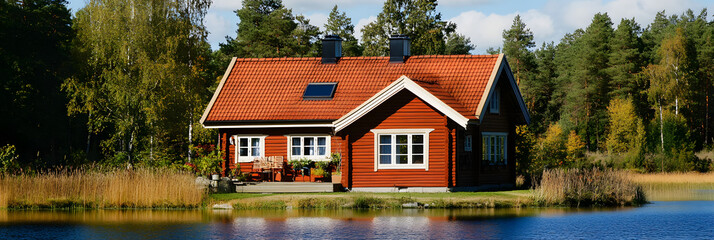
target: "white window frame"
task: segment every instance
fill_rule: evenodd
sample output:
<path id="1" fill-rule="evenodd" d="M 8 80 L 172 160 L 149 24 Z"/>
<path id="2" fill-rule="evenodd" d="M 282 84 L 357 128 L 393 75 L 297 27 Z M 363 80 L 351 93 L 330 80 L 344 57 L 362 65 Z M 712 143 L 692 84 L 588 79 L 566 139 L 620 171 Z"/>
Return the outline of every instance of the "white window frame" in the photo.
<path id="1" fill-rule="evenodd" d="M 300 159 L 305 158 L 315 161 L 331 161 L 331 135 L 285 135 L 287 138 L 287 147 L 288 159 L 292 160 L 296 160 Z M 326 141 L 325 150 L 325 155 L 304 155 L 304 146 L 305 138 L 313 138 L 314 142 L 315 152 L 318 153 L 317 146 L 318 141 L 317 138 L 320 137 L 325 137 Z M 295 137 L 299 137 L 301 142 L 301 155 L 293 155 L 292 152 L 293 145 L 292 138 Z"/>
<path id="2" fill-rule="evenodd" d="M 491 99 L 489 105 L 489 112 L 495 114 L 501 113 L 500 112 L 500 88 L 495 88 L 492 94 Z"/>
<path id="3" fill-rule="evenodd" d="M 482 162 L 488 162 L 487 166 L 488 165 L 495 166 L 508 166 L 508 132 L 482 132 Z M 490 147 L 486 144 L 491 142 L 486 140 L 487 137 L 503 137 L 503 143 L 502 141 L 503 149 L 503 164 L 491 164 L 492 162 L 490 158 L 492 156 L 498 156 L 498 153 L 490 153 Z M 488 159 L 484 158 L 489 155 Z"/>
<path id="4" fill-rule="evenodd" d="M 371 131 L 374 135 L 374 172 L 378 171 L 380 169 L 422 169 L 429 170 L 429 134 L 435 129 L 372 129 Z M 412 150 L 411 135 L 424 135 L 423 144 L 423 164 L 396 164 L 395 149 L 395 141 L 392 141 L 392 149 L 391 153 L 394 164 L 381 164 L 379 160 L 380 151 L 379 146 L 380 145 L 379 141 L 380 135 L 409 135 L 408 142 L 408 161 L 412 162 Z"/>
<path id="5" fill-rule="evenodd" d="M 265 140 L 268 135 L 234 135 L 230 138 L 232 138 L 232 145 L 234 145 L 234 163 L 245 162 L 252 162 L 256 158 L 261 158 L 265 156 Z M 250 139 L 255 138 L 260 138 L 259 148 L 259 152 L 260 150 L 259 156 L 252 156 L 252 151 L 253 147 L 250 140 L 248 142 L 248 156 L 239 156 L 239 151 L 240 147 L 239 140 L 241 138 L 246 138 Z"/>
<path id="6" fill-rule="evenodd" d="M 472 150 L 473 143 L 473 139 L 472 135 L 466 135 L 464 139 L 464 151 L 471 152 Z"/>

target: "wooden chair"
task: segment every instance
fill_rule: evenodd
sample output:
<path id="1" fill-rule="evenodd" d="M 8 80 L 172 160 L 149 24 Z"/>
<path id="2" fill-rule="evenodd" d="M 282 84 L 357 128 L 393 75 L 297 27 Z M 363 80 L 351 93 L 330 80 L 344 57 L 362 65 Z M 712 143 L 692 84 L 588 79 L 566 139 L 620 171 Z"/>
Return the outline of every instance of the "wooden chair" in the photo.
<path id="1" fill-rule="evenodd" d="M 255 179 L 255 181 L 262 181 L 263 179 L 263 173 L 262 171 L 265 160 L 261 158 L 256 158 L 253 161 L 253 165 L 251 173 L 250 171 L 251 177 L 251 179 Z"/>
<path id="2" fill-rule="evenodd" d="M 283 172 L 284 172 L 283 168 L 284 164 L 283 157 L 281 156 L 273 156 L 271 160 L 272 165 L 271 168 L 273 174 L 277 173 L 276 172 L 280 174 L 281 178 L 280 179 L 282 182 L 283 176 Z M 272 178 L 273 181 L 275 181 L 277 175 L 273 175 Z"/>

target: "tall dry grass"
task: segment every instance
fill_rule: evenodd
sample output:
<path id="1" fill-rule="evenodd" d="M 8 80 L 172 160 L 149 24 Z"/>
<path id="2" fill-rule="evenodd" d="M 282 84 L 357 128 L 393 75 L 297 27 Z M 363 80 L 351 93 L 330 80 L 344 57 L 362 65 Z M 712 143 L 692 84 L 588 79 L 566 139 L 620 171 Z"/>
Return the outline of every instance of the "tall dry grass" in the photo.
<path id="1" fill-rule="evenodd" d="M 100 208 L 160 208 L 183 207 L 196 207 L 200 205 L 206 193 L 195 185 L 195 178 L 192 174 L 170 169 L 154 169 L 114 170 L 108 171 L 96 169 L 90 170 L 61 170 L 33 175 L 8 175 L 0 176 L 0 207 L 21 208 L 65 208 L 69 207 Z"/>
<path id="2" fill-rule="evenodd" d="M 714 194 L 711 193 L 714 188 L 714 173 L 700 173 L 696 172 L 678 173 L 674 173 L 650 173 L 644 174 L 634 173 L 630 175 L 630 179 L 634 182 L 642 186 L 649 199 L 656 201 L 672 201 L 695 200 L 714 200 Z"/>
<path id="3" fill-rule="evenodd" d="M 540 184 L 535 191 L 535 197 L 537 202 L 546 205 L 563 205 L 579 207 L 584 206 L 618 206 L 637 205 L 646 202 L 642 189 L 628 177 L 628 172 L 610 169 L 606 170 L 595 169 L 559 169 L 545 170 Z"/>

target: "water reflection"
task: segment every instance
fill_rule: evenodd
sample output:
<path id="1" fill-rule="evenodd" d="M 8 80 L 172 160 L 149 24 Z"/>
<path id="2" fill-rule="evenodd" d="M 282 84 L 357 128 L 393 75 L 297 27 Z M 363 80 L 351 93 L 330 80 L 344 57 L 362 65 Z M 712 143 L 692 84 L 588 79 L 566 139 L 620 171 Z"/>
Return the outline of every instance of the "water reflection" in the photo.
<path id="1" fill-rule="evenodd" d="M 572 209 L 566 208 L 480 209 L 430 209 L 340 210 L 307 210 L 301 209 L 279 210 L 110 210 L 84 211 L 0 211 L 0 239 L 158 239 L 319 239 L 341 238 L 354 239 L 411 238 L 426 239 L 501 238 L 571 239 L 608 238 L 682 238 L 686 239 L 711 238 L 714 234 L 714 229 L 708 224 L 714 217 L 714 203 L 709 201 L 675 201 L 671 202 L 656 202 L 637 208 Z"/>

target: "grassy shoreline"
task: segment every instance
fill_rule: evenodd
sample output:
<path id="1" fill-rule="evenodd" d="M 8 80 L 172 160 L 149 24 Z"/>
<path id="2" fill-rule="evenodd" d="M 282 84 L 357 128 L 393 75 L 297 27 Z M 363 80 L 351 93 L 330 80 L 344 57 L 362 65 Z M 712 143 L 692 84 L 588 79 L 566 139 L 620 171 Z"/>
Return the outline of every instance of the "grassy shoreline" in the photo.
<path id="1" fill-rule="evenodd" d="M 655 201 L 690 200 L 691 192 L 703 189 L 714 190 L 714 173 L 667 173 L 645 174 L 617 171 L 614 176 L 601 178 L 590 185 L 577 181 L 577 177 L 567 177 L 562 173 L 557 177 L 549 178 L 551 184 L 546 184 L 549 196 L 560 196 L 562 200 L 545 201 L 543 195 L 543 186 L 535 190 L 520 190 L 489 192 L 417 193 L 366 193 L 344 192 L 340 193 L 254 194 L 246 193 L 210 194 L 196 186 L 194 174 L 167 169 L 148 169 L 120 170 L 105 171 L 95 170 L 67 170 L 34 175 L 0 176 L 0 209 L 173 209 L 210 209 L 215 204 L 227 204 L 236 209 L 366 209 L 433 208 L 497 208 L 619 206 L 639 205 L 632 203 L 632 184 L 623 184 L 618 179 L 624 179 L 642 188 L 649 198 L 654 195 Z M 570 200 L 563 201 L 561 196 L 566 196 L 568 186 L 580 189 L 577 196 L 598 199 L 591 196 L 626 196 L 606 204 L 593 204 L 579 205 Z M 714 195 L 705 197 L 695 196 L 697 200 L 714 200 Z M 584 190 L 595 194 L 580 194 Z M 607 193 L 600 190 L 614 188 Z M 607 175 L 600 172 L 594 175 Z M 585 175 L 593 175 L 591 171 Z"/>
<path id="2" fill-rule="evenodd" d="M 327 193 L 293 193 L 267 194 L 245 193 L 211 194 L 208 206 L 215 204 L 227 204 L 236 209 L 288 209 L 292 208 L 309 209 L 372 209 L 395 208 L 514 208 L 532 206 L 531 190 L 513 190 L 512 191 L 484 192 L 425 193 L 361 193 L 349 192 Z"/>

